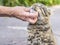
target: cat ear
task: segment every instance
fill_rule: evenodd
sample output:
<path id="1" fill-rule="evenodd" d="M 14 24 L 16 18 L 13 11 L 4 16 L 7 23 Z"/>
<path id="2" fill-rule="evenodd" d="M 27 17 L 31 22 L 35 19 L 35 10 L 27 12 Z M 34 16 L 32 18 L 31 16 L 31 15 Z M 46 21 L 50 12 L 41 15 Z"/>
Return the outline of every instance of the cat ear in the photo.
<path id="1" fill-rule="evenodd" d="M 51 15 L 51 11 L 50 8 L 49 8 L 45 6 L 43 8 L 45 15 L 46 16 L 50 16 Z"/>

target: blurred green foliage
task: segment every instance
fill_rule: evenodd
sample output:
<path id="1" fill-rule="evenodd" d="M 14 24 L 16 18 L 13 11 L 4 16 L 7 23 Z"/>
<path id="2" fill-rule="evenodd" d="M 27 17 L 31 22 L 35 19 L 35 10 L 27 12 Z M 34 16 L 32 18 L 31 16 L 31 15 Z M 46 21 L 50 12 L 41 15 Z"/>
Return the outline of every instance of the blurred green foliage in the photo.
<path id="1" fill-rule="evenodd" d="M 21 6 L 19 5 L 26 6 L 30 6 L 34 3 L 42 3 L 48 6 L 57 5 L 55 4 L 60 4 L 60 0 L 0 0 L 0 5 L 9 6 L 17 6 L 15 5 Z"/>

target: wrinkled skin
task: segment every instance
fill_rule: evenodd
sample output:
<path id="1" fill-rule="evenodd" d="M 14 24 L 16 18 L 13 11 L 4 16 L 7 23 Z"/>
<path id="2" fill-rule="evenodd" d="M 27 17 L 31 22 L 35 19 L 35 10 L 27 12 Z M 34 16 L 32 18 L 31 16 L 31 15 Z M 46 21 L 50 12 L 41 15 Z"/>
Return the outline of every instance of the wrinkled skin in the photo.
<path id="1" fill-rule="evenodd" d="M 33 10 L 29 12 L 31 13 L 33 11 L 37 11 L 38 13 L 38 19 L 36 23 L 34 24 L 29 24 L 28 27 L 28 35 L 29 33 L 28 40 L 28 45 L 56 45 L 55 42 L 54 36 L 52 32 L 52 30 L 49 23 L 49 19 L 50 13 L 46 6 L 45 6 L 42 4 L 36 4 L 32 5 L 31 9 Z"/>

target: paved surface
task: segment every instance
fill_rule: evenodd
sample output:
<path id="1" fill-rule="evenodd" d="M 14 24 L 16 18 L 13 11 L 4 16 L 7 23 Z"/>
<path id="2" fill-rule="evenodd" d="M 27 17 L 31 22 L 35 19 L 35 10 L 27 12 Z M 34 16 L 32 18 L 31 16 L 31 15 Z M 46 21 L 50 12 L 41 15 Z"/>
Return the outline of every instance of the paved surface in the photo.
<path id="1" fill-rule="evenodd" d="M 53 15 L 52 14 L 50 18 L 53 31 L 54 34 L 56 38 L 57 45 L 60 45 L 60 8 L 56 8 Z M 54 9 L 54 8 L 53 7 L 53 9 Z"/>
<path id="2" fill-rule="evenodd" d="M 0 18 L 0 45 L 27 45 L 27 35 L 28 37 L 27 28 L 28 22 L 24 22 L 20 20 L 15 18 L 1 17 Z M 59 9 L 55 9 L 55 11 L 53 15 L 51 15 L 50 20 L 51 20 L 51 24 L 53 31 L 53 32 L 55 36 L 57 41 L 57 45 L 60 45 L 60 14 L 59 16 L 60 12 L 60 9 L 58 8 Z M 54 8 L 53 7 L 53 9 L 54 9 Z"/>

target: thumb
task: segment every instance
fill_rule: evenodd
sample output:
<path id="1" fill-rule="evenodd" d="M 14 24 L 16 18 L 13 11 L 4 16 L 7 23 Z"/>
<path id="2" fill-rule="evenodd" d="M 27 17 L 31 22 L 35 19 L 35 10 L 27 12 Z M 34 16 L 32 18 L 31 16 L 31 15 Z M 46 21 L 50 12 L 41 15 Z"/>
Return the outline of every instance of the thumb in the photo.
<path id="1" fill-rule="evenodd" d="M 33 24 L 35 24 L 37 20 L 37 18 L 31 19 L 33 18 L 28 18 L 27 21 Z"/>

